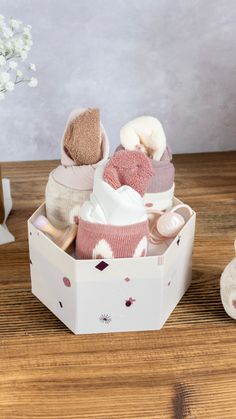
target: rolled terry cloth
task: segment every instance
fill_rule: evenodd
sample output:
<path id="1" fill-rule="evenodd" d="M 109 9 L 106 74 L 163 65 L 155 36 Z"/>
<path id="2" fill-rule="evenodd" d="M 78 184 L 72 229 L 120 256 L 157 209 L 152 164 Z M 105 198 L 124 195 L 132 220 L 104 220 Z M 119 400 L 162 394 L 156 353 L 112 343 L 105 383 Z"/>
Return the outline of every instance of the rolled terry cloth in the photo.
<path id="1" fill-rule="evenodd" d="M 157 161 L 160 160 L 166 148 L 166 137 L 162 125 L 158 119 L 154 117 L 150 116 L 142 116 L 134 119 L 130 121 L 121 128 L 120 133 L 120 141 L 123 147 L 127 150 L 139 150 L 143 152 L 148 156 L 152 158 Z"/>
<path id="2" fill-rule="evenodd" d="M 159 162 L 150 158 L 149 158 L 153 171 L 153 175 L 151 178 L 146 191 L 144 197 L 145 204 L 147 208 L 151 208 L 157 210 L 165 210 L 172 207 L 175 187 L 174 181 L 175 175 L 175 169 L 173 163 L 171 162 L 172 158 L 172 154 L 169 146 L 167 146 Z M 125 150 L 121 144 L 115 151 Z"/>
<path id="3" fill-rule="evenodd" d="M 66 152 L 64 145 L 65 133 L 63 136 L 61 142 L 61 164 L 54 170 L 50 173 L 45 193 L 46 203 L 46 215 L 50 222 L 57 228 L 64 228 L 71 224 L 78 223 L 79 212 L 81 205 L 88 199 L 93 188 L 94 174 L 97 167 L 104 164 L 107 160 L 109 155 L 109 144 L 107 135 L 102 124 L 100 122 L 100 160 L 94 164 L 83 164 L 79 166 L 76 163 Z M 74 121 L 76 115 L 80 115 L 87 111 L 82 109 L 73 111 L 67 123 L 65 131 L 66 133 L 71 121 Z M 89 144 L 87 143 L 87 148 L 89 148 Z"/>
<path id="4" fill-rule="evenodd" d="M 118 189 L 123 185 L 127 185 L 134 189 L 142 196 L 143 196 L 147 189 L 151 177 L 153 176 L 154 172 L 152 168 L 150 160 L 142 153 L 138 151 L 129 151 L 121 150 L 116 153 L 112 157 L 107 164 L 105 168 L 103 177 L 106 182 L 111 185 L 114 189 Z"/>
<path id="5" fill-rule="evenodd" d="M 100 117 L 100 113 L 99 109 L 94 108 L 90 108 L 81 112 L 75 113 L 70 116 L 70 121 L 65 131 L 64 136 L 64 148 L 70 158 L 79 166 L 84 165 L 95 164 L 100 160 L 101 156 L 101 136 Z"/>
<path id="6" fill-rule="evenodd" d="M 96 169 L 94 181 L 94 188 L 89 200 L 84 203 L 80 211 L 80 219 L 78 229 L 76 244 L 76 256 L 78 259 L 132 257 L 141 257 L 146 255 L 147 250 L 148 222 L 148 218 L 142 197 L 136 189 L 140 189 L 137 181 L 135 184 L 136 190 L 127 184 L 123 184 L 126 180 L 120 174 L 119 166 L 114 167 L 113 162 L 119 163 L 115 156 L 108 162 L 106 166 L 101 166 Z M 152 173 L 150 164 L 147 157 L 143 156 L 144 160 L 143 164 L 146 168 L 146 173 L 143 173 L 147 185 Z M 137 162 L 140 162 L 139 152 L 134 152 L 138 154 L 136 163 L 130 162 L 130 165 L 136 167 Z M 115 178 L 115 188 L 112 186 Z M 119 161 L 122 168 L 122 160 Z M 112 172 L 115 167 L 115 173 Z"/>

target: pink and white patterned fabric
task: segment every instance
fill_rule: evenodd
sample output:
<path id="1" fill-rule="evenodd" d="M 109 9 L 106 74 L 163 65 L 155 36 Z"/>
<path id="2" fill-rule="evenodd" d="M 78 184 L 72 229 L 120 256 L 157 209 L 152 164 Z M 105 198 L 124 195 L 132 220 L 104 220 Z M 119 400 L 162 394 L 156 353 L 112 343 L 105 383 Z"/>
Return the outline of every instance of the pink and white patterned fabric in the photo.
<path id="1" fill-rule="evenodd" d="M 120 226 L 97 224 L 88 222 L 81 219 L 79 223 L 78 233 L 76 243 L 76 259 L 104 259 L 117 258 L 140 257 L 146 256 L 147 250 L 148 221 L 145 221 L 140 223 L 124 226 Z"/>
<path id="2" fill-rule="evenodd" d="M 97 167 L 95 174 L 93 191 L 88 201 L 84 203 L 80 211 L 80 216 L 76 244 L 76 257 L 81 259 L 141 257 L 146 255 L 148 242 L 147 238 L 148 234 L 148 218 L 142 195 L 145 191 L 152 175 L 152 169 L 148 157 L 139 152 L 133 151 L 121 151 L 120 153 L 116 153 L 104 167 Z"/>

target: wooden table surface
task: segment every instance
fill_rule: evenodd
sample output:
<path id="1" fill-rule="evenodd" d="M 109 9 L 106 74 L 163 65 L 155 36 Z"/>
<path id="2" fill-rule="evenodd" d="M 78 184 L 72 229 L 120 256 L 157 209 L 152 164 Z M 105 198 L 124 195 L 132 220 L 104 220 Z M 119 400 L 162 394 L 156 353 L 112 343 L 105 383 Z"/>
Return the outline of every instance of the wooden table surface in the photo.
<path id="1" fill-rule="evenodd" d="M 117 419 L 186 418 L 209 419 L 236 418 L 236 322 L 226 315 L 221 305 L 219 293 L 219 280 L 223 267 L 234 257 L 233 242 L 236 236 L 236 152 L 221 153 L 175 156 L 174 161 L 176 168 L 176 195 L 195 209 L 197 213 L 197 225 L 193 261 L 193 280 L 191 286 L 161 331 L 75 336 L 48 310 L 30 292 L 29 262 L 26 220 L 43 200 L 45 186 L 49 171 L 57 165 L 56 161 L 5 163 L 2 168 L 3 176 L 11 179 L 14 206 L 8 222 L 9 229 L 15 235 L 16 243 L 0 246 L 0 419 L 33 418 L 42 419 L 73 418 Z"/>

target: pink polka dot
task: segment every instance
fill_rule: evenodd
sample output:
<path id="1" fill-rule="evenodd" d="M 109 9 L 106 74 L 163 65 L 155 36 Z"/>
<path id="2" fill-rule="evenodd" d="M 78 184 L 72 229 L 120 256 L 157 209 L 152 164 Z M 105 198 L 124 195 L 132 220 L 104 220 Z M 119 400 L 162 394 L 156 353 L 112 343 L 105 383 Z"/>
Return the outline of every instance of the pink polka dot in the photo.
<path id="1" fill-rule="evenodd" d="M 148 207 L 152 207 L 153 205 L 153 203 L 149 202 L 150 203 L 146 203 L 145 206 Z"/>
<path id="2" fill-rule="evenodd" d="M 236 300 L 233 300 L 232 303 L 233 306 L 236 310 Z"/>
<path id="3" fill-rule="evenodd" d="M 67 287 L 71 287 L 71 283 L 69 279 L 66 277 L 64 277 L 63 280 L 65 286 Z"/>

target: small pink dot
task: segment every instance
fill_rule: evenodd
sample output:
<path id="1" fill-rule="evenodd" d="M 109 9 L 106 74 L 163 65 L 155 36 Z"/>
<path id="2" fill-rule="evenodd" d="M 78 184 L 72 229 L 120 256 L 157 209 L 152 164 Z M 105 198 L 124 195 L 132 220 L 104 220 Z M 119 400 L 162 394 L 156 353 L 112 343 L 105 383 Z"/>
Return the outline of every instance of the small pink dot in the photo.
<path id="1" fill-rule="evenodd" d="M 236 300 L 233 300 L 232 303 L 233 306 L 236 310 Z"/>
<path id="2" fill-rule="evenodd" d="M 152 207 L 153 205 L 153 203 L 149 203 L 151 202 L 147 203 L 144 205 L 147 207 Z"/>
<path id="3" fill-rule="evenodd" d="M 64 277 L 63 280 L 65 286 L 67 287 L 71 287 L 71 283 L 69 279 L 66 277 Z"/>
<path id="4" fill-rule="evenodd" d="M 131 278 L 127 277 L 123 279 L 127 282 L 131 281 L 130 280 L 130 279 Z"/>

